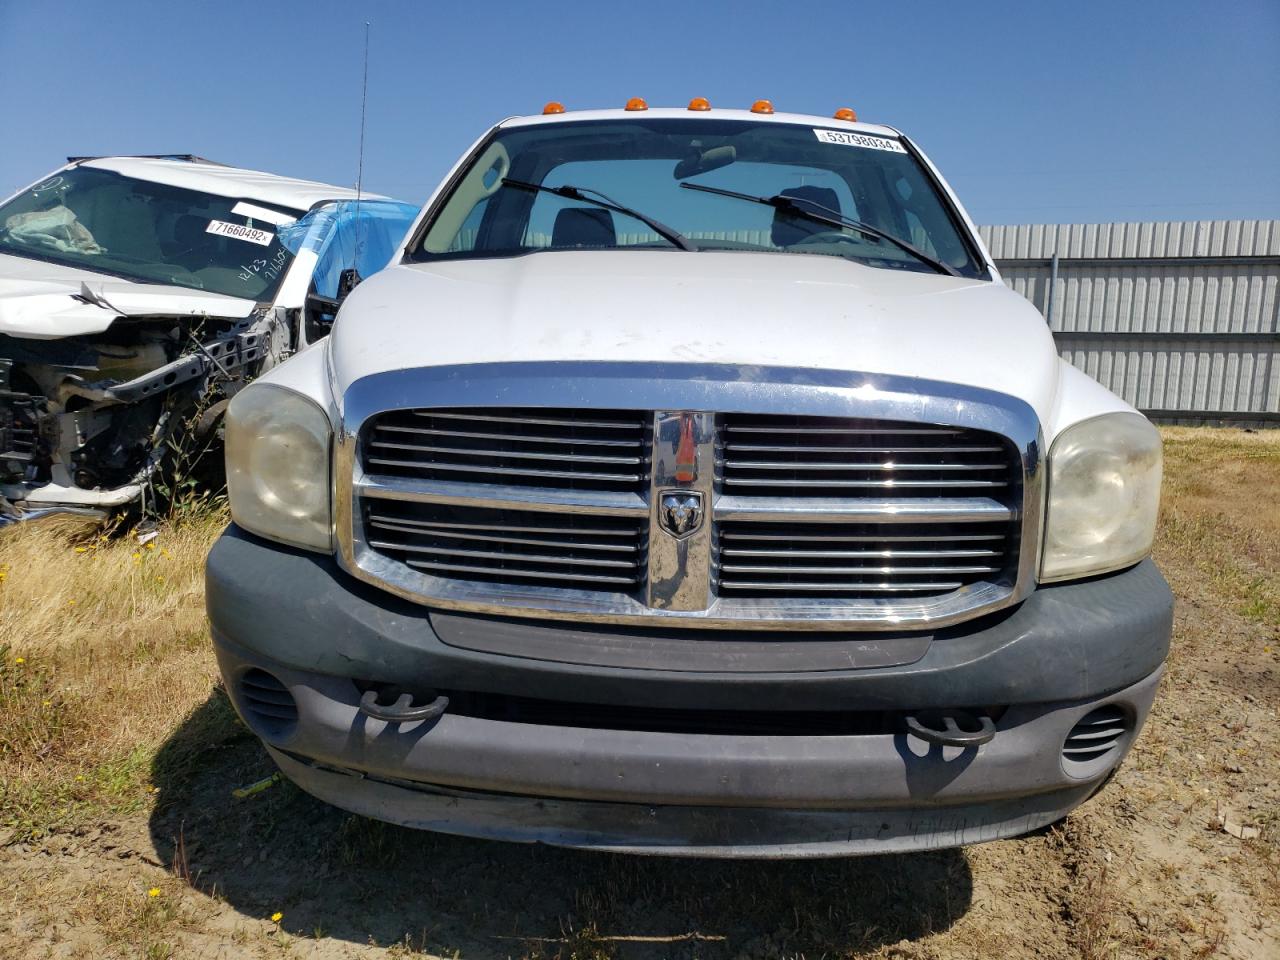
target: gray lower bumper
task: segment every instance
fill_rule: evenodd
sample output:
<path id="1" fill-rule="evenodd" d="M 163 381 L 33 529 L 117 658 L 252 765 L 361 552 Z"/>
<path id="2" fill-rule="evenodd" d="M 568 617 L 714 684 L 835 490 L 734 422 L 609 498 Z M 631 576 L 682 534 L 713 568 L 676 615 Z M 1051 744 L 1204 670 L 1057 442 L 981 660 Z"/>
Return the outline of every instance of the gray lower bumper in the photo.
<path id="1" fill-rule="evenodd" d="M 433 722 L 387 724 L 360 713 L 356 688 L 347 680 L 307 675 L 269 665 L 297 700 L 298 724 L 285 736 L 260 732 L 283 771 L 306 790 L 338 807 L 404 825 L 487 838 L 667 854 L 738 856 L 812 856 L 936 848 L 1017 835 L 1059 819 L 1089 796 L 1126 755 L 1150 708 L 1162 669 L 1139 683 L 1096 700 L 1011 707 L 1000 719 L 994 740 L 975 748 L 929 746 L 905 734 L 806 737 L 709 735 L 559 727 L 448 715 Z M 1068 771 L 1060 753 L 1071 728 L 1092 710 L 1117 705 L 1127 719 L 1128 731 L 1109 755 L 1082 768 Z M 237 701 L 240 695 L 234 681 L 249 665 L 223 644 L 219 662 Z"/>
<path id="2" fill-rule="evenodd" d="M 711 857 L 792 858 L 894 853 L 951 847 L 1017 836 L 1056 822 L 1091 795 L 1100 784 L 1092 782 L 1032 796 L 938 807 L 826 810 L 654 805 L 530 798 L 469 792 L 364 777 L 321 767 L 268 748 L 283 772 L 300 787 L 323 801 L 362 815 L 414 828 L 481 838 L 639 854 Z"/>
<path id="3" fill-rule="evenodd" d="M 808 671 L 801 655 L 791 672 L 679 671 L 667 656 L 644 669 L 539 658 L 520 650 L 520 624 L 476 619 L 468 629 L 502 638 L 506 653 L 455 646 L 426 611 L 356 583 L 324 559 L 264 543 L 233 530 L 216 545 L 208 566 L 209 610 L 220 667 L 235 707 L 287 773 L 305 789 L 342 808 L 407 825 L 508 840 L 692 855 L 799 856 L 932 848 L 1012 836 L 1055 821 L 1089 796 L 1120 763 L 1146 719 L 1161 674 L 1171 626 L 1169 589 L 1150 562 L 1111 577 L 1038 590 L 1014 611 L 937 632 L 913 662 L 864 669 Z M 995 739 L 978 747 L 933 747 L 895 727 L 837 735 L 785 733 L 692 732 L 640 726 L 581 725 L 564 718 L 509 720 L 485 711 L 451 710 L 436 720 L 389 724 L 361 712 L 359 683 L 377 682 L 570 704 L 608 704 L 644 711 L 856 712 L 998 707 Z M 1125 726 L 1111 750 L 1085 764 L 1063 761 L 1064 742 L 1081 718 L 1107 705 Z M 296 719 L 263 723 L 246 702 L 244 677 L 263 669 L 288 691 Z M 653 637 L 601 636 L 601 643 L 633 642 L 638 650 Z M 561 650 L 575 649 L 586 637 L 565 633 Z"/>

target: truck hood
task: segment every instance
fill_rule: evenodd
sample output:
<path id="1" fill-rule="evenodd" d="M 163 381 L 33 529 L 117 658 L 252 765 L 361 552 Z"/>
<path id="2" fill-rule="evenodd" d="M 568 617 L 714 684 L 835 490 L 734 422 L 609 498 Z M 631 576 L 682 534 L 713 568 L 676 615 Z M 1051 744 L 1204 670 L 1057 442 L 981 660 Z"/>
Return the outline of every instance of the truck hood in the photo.
<path id="1" fill-rule="evenodd" d="M 830 256 L 657 251 L 545 251 L 517 257 L 404 265 L 385 270 L 356 289 L 342 309 L 330 343 L 332 370 L 340 393 L 361 377 L 396 369 L 443 365 L 528 361 L 644 361 L 733 364 L 835 369 L 937 380 L 987 388 L 1025 400 L 1045 423 L 1053 404 L 1059 373 L 1056 349 L 1041 315 L 1023 298 L 1000 283 L 873 267 Z"/>
<path id="2" fill-rule="evenodd" d="M 100 333 L 122 316 L 212 316 L 238 319 L 249 315 L 255 307 L 255 302 L 196 289 L 130 281 L 81 269 L 22 257 L 0 255 L 0 334 L 29 339 L 55 339 Z"/>

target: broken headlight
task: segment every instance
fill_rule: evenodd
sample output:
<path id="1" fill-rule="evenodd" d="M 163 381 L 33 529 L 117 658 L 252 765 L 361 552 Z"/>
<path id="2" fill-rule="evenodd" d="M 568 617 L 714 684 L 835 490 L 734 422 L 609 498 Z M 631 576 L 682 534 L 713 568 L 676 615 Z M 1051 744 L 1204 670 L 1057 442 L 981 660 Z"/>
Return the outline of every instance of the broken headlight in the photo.
<path id="1" fill-rule="evenodd" d="M 323 410 L 300 393 L 273 384 L 261 383 L 249 386 L 237 394 L 227 410 L 225 442 L 228 492 L 233 520 L 247 531 L 290 545 L 326 552 L 332 552 L 330 473 L 331 425 Z"/>
<path id="2" fill-rule="evenodd" d="M 1048 492 L 1040 580 L 1046 582 L 1103 573 L 1133 564 L 1149 554 L 1154 537 L 1162 472 L 1162 443 L 1157 429 L 1140 414 L 1124 412 L 1098 416 L 1070 426 L 1055 439 L 1048 457 Z"/>

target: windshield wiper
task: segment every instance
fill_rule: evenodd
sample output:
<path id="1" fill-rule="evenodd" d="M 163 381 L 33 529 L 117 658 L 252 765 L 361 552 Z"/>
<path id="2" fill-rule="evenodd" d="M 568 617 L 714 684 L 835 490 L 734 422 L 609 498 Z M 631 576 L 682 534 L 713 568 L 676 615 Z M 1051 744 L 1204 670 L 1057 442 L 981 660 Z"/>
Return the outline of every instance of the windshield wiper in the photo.
<path id="1" fill-rule="evenodd" d="M 908 243 L 865 222 L 849 217 L 807 198 L 788 197 L 780 194 L 769 197 L 764 197 L 703 185 L 684 182 L 678 185 L 682 188 L 715 194 L 763 204 L 799 217 L 836 227 L 848 227 L 873 239 L 888 241 L 938 272 L 955 277 L 961 276 L 954 268 Z"/>
<path id="2" fill-rule="evenodd" d="M 682 250 L 692 252 L 698 249 L 694 243 L 677 231 L 646 215 L 615 201 L 597 190 L 566 185 L 557 187 L 550 187 L 540 184 L 504 177 L 503 185 L 535 192 L 545 192 L 568 199 L 591 204 L 628 216 L 645 224 L 670 243 Z"/>

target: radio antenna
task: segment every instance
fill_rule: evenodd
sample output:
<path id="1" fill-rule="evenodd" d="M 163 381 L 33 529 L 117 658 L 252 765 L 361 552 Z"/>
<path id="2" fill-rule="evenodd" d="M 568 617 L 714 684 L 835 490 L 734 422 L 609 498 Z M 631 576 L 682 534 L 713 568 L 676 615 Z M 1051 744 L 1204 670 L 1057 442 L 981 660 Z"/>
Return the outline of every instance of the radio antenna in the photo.
<path id="1" fill-rule="evenodd" d="M 352 266 L 354 266 L 362 251 L 362 227 L 361 208 L 363 169 L 367 108 L 367 98 L 370 21 L 365 21 L 365 27 L 360 130 L 357 170 L 355 208 L 355 246 Z"/>
<path id="2" fill-rule="evenodd" d="M 359 202 L 362 190 L 363 161 L 367 110 L 367 93 L 370 22 L 365 21 L 364 54 L 362 85 L 361 118 L 357 176 L 356 186 L 357 202 Z"/>

